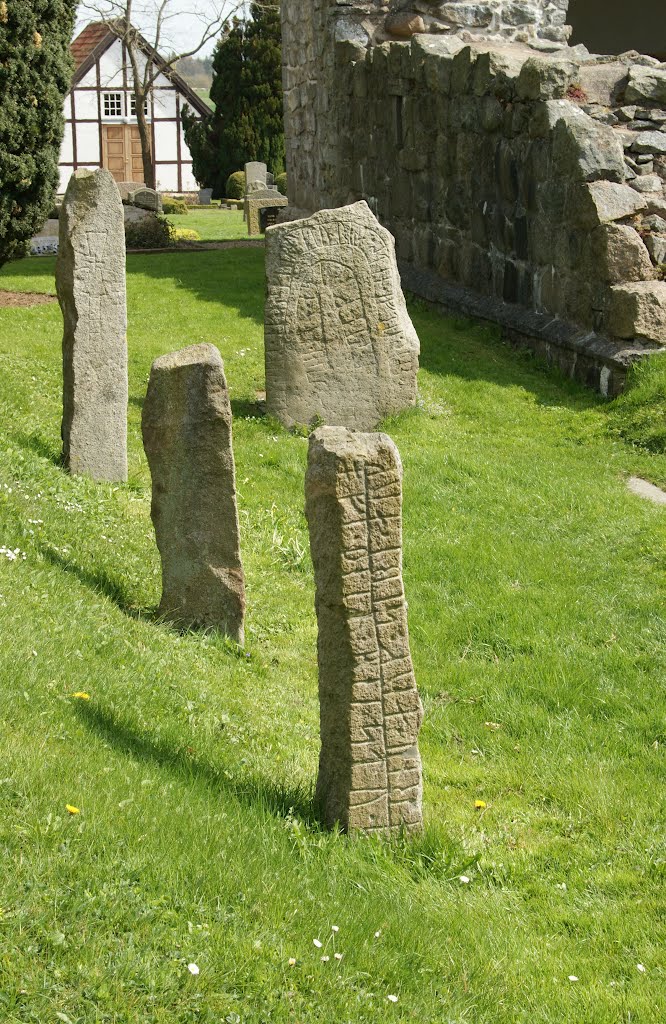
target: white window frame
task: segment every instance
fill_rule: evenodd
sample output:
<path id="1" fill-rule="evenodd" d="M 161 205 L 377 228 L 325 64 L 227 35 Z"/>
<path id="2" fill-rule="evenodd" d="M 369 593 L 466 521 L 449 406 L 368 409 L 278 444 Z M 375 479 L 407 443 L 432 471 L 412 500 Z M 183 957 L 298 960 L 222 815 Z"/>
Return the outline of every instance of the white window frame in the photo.
<path id="1" fill-rule="evenodd" d="M 116 118 L 120 119 L 124 117 L 123 91 L 103 91 L 103 116 L 106 118 Z M 117 112 L 111 110 L 117 106 L 118 108 Z"/>
<path id="2" fill-rule="evenodd" d="M 130 111 L 130 117 L 136 118 L 136 98 L 134 93 L 129 94 L 130 105 L 129 103 Z M 147 118 L 149 115 L 148 98 L 146 97 L 144 101 L 144 113 Z"/>

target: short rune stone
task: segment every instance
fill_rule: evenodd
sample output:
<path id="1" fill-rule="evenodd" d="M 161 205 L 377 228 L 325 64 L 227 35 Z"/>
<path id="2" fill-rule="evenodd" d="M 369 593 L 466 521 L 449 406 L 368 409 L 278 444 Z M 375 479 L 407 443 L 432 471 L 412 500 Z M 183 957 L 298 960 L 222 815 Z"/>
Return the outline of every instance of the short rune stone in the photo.
<path id="1" fill-rule="evenodd" d="M 372 430 L 382 419 L 415 405 L 419 342 L 405 305 L 396 260 L 393 236 L 381 226 L 364 201 L 340 209 L 325 210 L 309 218 L 271 227 L 266 233 L 267 299 L 265 321 L 266 409 L 286 426 L 316 421 L 362 430 Z"/>
<path id="2" fill-rule="evenodd" d="M 232 442 L 232 414 L 222 360 L 216 347 L 202 343 L 159 358 L 153 363 L 142 419 L 143 439 L 152 477 L 153 495 L 151 512 L 162 562 L 163 589 L 159 614 L 179 625 L 218 629 L 240 644 L 244 643 L 245 588 L 241 557 Z"/>

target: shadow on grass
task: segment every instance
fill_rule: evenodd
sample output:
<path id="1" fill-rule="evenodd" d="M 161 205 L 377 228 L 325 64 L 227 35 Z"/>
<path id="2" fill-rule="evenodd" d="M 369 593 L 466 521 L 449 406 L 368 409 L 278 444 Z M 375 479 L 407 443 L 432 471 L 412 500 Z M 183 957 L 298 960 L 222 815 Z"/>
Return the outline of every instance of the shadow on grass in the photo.
<path id="1" fill-rule="evenodd" d="M 282 817 L 292 812 L 309 825 L 318 825 L 312 795 L 301 788 L 291 788 L 269 780 L 249 775 L 238 778 L 230 778 L 223 765 L 216 765 L 201 759 L 188 747 L 177 747 L 166 742 L 138 732 L 128 723 L 121 721 L 112 713 L 86 703 L 77 705 L 76 710 L 85 725 L 103 741 L 140 762 L 155 764 L 186 780 L 195 779 L 202 781 L 217 793 L 230 793 L 242 802 L 263 808 Z"/>
<path id="2" fill-rule="evenodd" d="M 440 375 L 456 377 L 464 380 L 484 382 L 507 388 L 522 388 L 534 395 L 539 404 L 550 406 L 555 405 L 581 411 L 593 408 L 604 410 L 609 408 L 609 402 L 582 384 L 572 380 L 527 350 L 520 350 L 501 338 L 500 330 L 492 325 L 449 315 L 425 307 L 424 303 L 418 301 L 409 303 L 409 311 L 421 342 L 420 366 L 427 371 Z"/>
<path id="3" fill-rule="evenodd" d="M 23 448 L 31 451 L 39 457 L 48 461 L 58 468 L 64 468 L 64 460 L 61 445 L 55 444 L 36 433 L 29 434 L 22 431 L 17 431 L 8 436 Z"/>
<path id="4" fill-rule="evenodd" d="M 202 300 L 216 303 L 236 310 L 240 316 L 253 320 L 261 326 L 264 321 L 264 250 L 257 248 L 240 248 L 193 253 L 175 253 L 164 256 L 144 256 L 136 253 L 128 257 L 127 265 L 128 275 L 135 273 L 165 282 L 168 295 L 175 289 L 186 289 Z"/>
<path id="5" fill-rule="evenodd" d="M 251 419 L 259 419 L 266 417 L 266 405 L 265 401 L 253 401 L 246 399 L 231 399 L 231 406 L 234 418 Z"/>
<path id="6" fill-rule="evenodd" d="M 157 622 L 160 620 L 155 607 L 140 607 L 130 601 L 122 585 L 106 572 L 100 569 L 92 570 L 85 569 L 72 560 L 65 557 L 55 549 L 47 545 L 40 545 L 40 551 L 44 558 L 54 566 L 73 576 L 81 583 L 97 593 L 101 593 L 112 601 L 123 613 L 132 618 Z"/>

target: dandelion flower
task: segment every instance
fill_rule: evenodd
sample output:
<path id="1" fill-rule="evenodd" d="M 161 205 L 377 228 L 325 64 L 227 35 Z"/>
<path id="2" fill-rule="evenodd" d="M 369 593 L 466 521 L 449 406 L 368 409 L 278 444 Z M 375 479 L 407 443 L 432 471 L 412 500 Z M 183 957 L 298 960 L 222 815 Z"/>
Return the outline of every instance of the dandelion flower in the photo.
<path id="1" fill-rule="evenodd" d="M 73 805 L 67 804 L 66 807 L 66 811 L 71 815 L 76 815 L 80 814 L 80 809 Z"/>
<path id="2" fill-rule="evenodd" d="M 314 940 L 313 938 L 313 943 L 316 948 L 322 948 L 323 943 L 318 939 L 316 937 Z"/>
<path id="3" fill-rule="evenodd" d="M 199 975 L 200 971 L 199 966 L 195 963 L 190 963 L 186 966 L 188 970 L 191 975 L 195 976 Z"/>
<path id="4" fill-rule="evenodd" d="M 330 961 L 330 956 L 326 955 L 325 955 L 321 957 L 321 962 L 325 963 Z"/>
<path id="5" fill-rule="evenodd" d="M 393 1003 L 397 1003 L 398 1001 L 398 996 L 394 994 L 391 994 L 387 995 L 388 1002 L 389 1001 Z"/>
<path id="6" fill-rule="evenodd" d="M 339 952 L 337 952 L 334 954 L 334 958 L 339 961 L 341 961 L 343 958 L 343 954 Z"/>
<path id="7" fill-rule="evenodd" d="M 487 806 L 486 802 L 482 800 L 476 800 L 474 805 L 476 810 L 482 810 L 486 808 Z"/>
<path id="8" fill-rule="evenodd" d="M 81 691 L 77 691 L 71 695 L 73 698 L 83 700 L 90 700 L 90 696 L 88 693 Z"/>
<path id="9" fill-rule="evenodd" d="M 469 876 L 464 875 L 460 875 L 462 876 L 459 876 L 459 881 L 463 884 L 469 884 L 470 880 Z"/>
<path id="10" fill-rule="evenodd" d="M 296 958 L 292 957 L 288 959 L 288 964 L 291 968 L 292 967 L 296 965 Z"/>
<path id="11" fill-rule="evenodd" d="M 331 928 L 332 932 L 337 933 L 339 932 L 339 926 L 336 925 L 332 925 Z"/>

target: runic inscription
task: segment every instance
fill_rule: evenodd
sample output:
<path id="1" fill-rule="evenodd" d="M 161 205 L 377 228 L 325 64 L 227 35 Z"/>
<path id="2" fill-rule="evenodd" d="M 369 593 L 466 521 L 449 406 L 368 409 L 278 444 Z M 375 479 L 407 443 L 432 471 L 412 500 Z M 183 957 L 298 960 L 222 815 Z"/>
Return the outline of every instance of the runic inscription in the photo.
<path id="1" fill-rule="evenodd" d="M 354 433 L 342 428 L 324 427 L 311 434 L 306 481 L 306 507 L 316 582 L 321 748 L 316 798 L 325 822 L 351 831 L 384 832 L 400 829 L 417 830 L 422 826 L 422 771 L 417 742 L 423 714 L 410 655 L 406 605 L 402 577 L 402 468 L 397 448 L 387 435 Z"/>
<path id="2" fill-rule="evenodd" d="M 111 173 L 101 169 L 94 172 L 79 170 L 71 176 L 64 201 L 60 221 L 59 251 L 56 266 L 56 286 L 64 322 L 63 347 L 63 409 L 62 432 L 64 461 L 71 473 L 91 475 L 96 480 L 123 481 L 127 479 L 127 414 L 128 392 L 124 214 L 119 192 Z"/>
<path id="3" fill-rule="evenodd" d="M 265 321 L 265 347 L 267 410 L 284 424 L 309 423 L 318 418 L 328 424 L 364 430 L 373 429 L 381 419 L 415 404 L 419 341 L 408 314 L 400 284 L 393 238 L 379 223 L 364 201 L 341 209 L 323 211 L 305 220 L 276 225 L 266 231 L 266 256 L 268 288 Z"/>
<path id="4" fill-rule="evenodd" d="M 151 512 L 162 562 L 162 595 L 160 614 L 178 624 L 220 630 L 242 645 L 244 638 L 245 590 L 241 559 L 232 442 L 232 413 L 222 360 L 215 346 L 202 343 L 162 357 L 153 362 L 142 418 L 143 441 L 151 472 L 153 489 Z"/>

